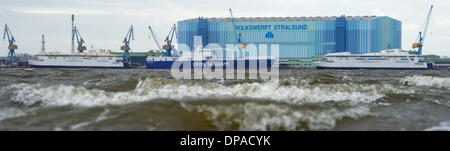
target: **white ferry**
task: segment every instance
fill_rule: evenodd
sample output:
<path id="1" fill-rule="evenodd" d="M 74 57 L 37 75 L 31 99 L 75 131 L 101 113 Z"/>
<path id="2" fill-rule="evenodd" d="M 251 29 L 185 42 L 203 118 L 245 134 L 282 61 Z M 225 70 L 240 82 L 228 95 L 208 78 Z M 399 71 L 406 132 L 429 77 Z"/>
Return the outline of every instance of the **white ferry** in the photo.
<path id="1" fill-rule="evenodd" d="M 29 60 L 28 62 L 31 68 L 125 68 L 122 56 L 112 54 L 109 52 L 82 52 L 65 54 L 61 54 L 58 52 L 49 52 L 47 53 L 40 53 L 36 55 L 37 59 L 35 60 Z"/>
<path id="2" fill-rule="evenodd" d="M 391 49 L 385 50 L 377 53 L 355 54 L 350 54 L 350 52 L 331 53 L 324 56 L 324 60 L 316 63 L 316 68 L 319 69 L 379 69 L 412 70 L 422 70 L 431 69 L 431 65 L 427 64 L 421 56 L 410 54 L 399 49 Z"/>

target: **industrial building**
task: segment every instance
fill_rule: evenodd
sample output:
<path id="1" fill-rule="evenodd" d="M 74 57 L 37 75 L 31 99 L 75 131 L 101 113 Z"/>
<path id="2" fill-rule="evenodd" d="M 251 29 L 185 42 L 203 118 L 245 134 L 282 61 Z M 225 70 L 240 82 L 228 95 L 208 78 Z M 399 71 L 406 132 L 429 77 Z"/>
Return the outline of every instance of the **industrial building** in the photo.
<path id="1" fill-rule="evenodd" d="M 356 54 L 372 52 L 378 52 L 385 49 L 401 48 L 401 44 L 402 26 L 400 21 L 386 16 L 333 16 L 329 17 L 265 17 L 243 18 L 234 18 L 234 27 L 231 18 L 196 18 L 184 20 L 178 22 L 178 44 L 186 44 L 194 50 L 195 36 L 202 36 L 202 45 L 205 46 L 212 43 L 220 44 L 224 49 L 227 44 L 236 44 L 236 36 L 233 27 L 240 36 L 242 43 L 259 45 L 260 44 L 279 44 L 279 56 L 281 59 L 298 58 L 311 58 L 314 56 L 337 52 L 350 52 Z M 226 53 L 223 57 L 228 56 Z"/>

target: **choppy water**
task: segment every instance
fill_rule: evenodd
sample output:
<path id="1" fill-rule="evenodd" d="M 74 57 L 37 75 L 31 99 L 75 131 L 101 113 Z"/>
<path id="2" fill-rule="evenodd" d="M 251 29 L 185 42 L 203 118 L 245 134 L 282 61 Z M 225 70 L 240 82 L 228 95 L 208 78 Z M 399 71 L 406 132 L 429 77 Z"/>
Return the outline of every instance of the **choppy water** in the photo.
<path id="1" fill-rule="evenodd" d="M 281 70 L 280 82 L 253 80 L 175 80 L 171 78 L 169 70 L 142 70 L 72 69 L 0 69 L 0 130 L 421 130 L 450 130 L 450 71 L 351 71 Z"/>

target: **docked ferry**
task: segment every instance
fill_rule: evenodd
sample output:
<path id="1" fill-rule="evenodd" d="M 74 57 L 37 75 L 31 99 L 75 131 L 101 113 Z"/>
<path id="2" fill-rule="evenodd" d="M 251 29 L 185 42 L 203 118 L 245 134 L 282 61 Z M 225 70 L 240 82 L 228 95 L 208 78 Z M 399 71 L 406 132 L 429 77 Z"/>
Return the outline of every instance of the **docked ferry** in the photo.
<path id="1" fill-rule="evenodd" d="M 109 52 L 81 52 L 75 53 L 61 54 L 57 52 L 48 52 L 46 53 L 40 53 L 36 55 L 37 59 L 33 60 L 29 60 L 28 62 L 31 68 L 123 68 L 125 67 L 122 56 L 112 54 Z"/>
<path id="2" fill-rule="evenodd" d="M 179 56 L 148 56 L 146 66 L 149 69 L 163 69 L 180 68 L 184 68 L 183 65 L 187 65 L 191 68 L 210 68 L 214 69 L 219 68 L 223 69 L 225 68 L 229 69 L 233 68 L 234 69 L 265 68 L 271 68 L 275 60 L 267 57 L 243 58 L 228 59 L 224 59 L 216 58 L 213 51 L 202 51 L 200 52 L 193 52 L 192 54 Z"/>
<path id="3" fill-rule="evenodd" d="M 422 70 L 431 69 L 433 65 L 425 63 L 423 57 L 406 52 L 399 49 L 390 49 L 388 50 L 384 50 L 380 52 L 376 53 L 356 54 L 350 54 L 350 52 L 331 53 L 325 55 L 323 61 L 316 63 L 316 68 L 319 69 L 383 69 L 406 70 Z"/>

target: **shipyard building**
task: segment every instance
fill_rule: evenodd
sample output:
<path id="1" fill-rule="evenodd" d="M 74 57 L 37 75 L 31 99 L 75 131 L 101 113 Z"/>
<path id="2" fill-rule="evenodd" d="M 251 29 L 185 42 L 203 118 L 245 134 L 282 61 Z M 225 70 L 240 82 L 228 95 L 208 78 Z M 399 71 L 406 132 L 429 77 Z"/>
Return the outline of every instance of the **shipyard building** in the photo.
<path id="1" fill-rule="evenodd" d="M 194 50 L 194 44 L 200 35 L 202 46 L 212 43 L 220 44 L 224 49 L 227 44 L 236 44 L 236 37 L 233 28 L 240 34 L 242 43 L 259 45 L 260 44 L 279 44 L 279 55 L 280 59 L 295 58 L 310 58 L 328 53 L 339 52 L 350 52 L 356 54 L 372 52 L 378 52 L 385 49 L 401 48 L 401 44 L 402 26 L 400 21 L 386 16 L 333 16 L 329 17 L 265 17 L 243 18 L 234 18 L 235 26 L 231 23 L 231 18 L 196 18 L 184 20 L 178 22 L 178 44 L 185 44 Z"/>

